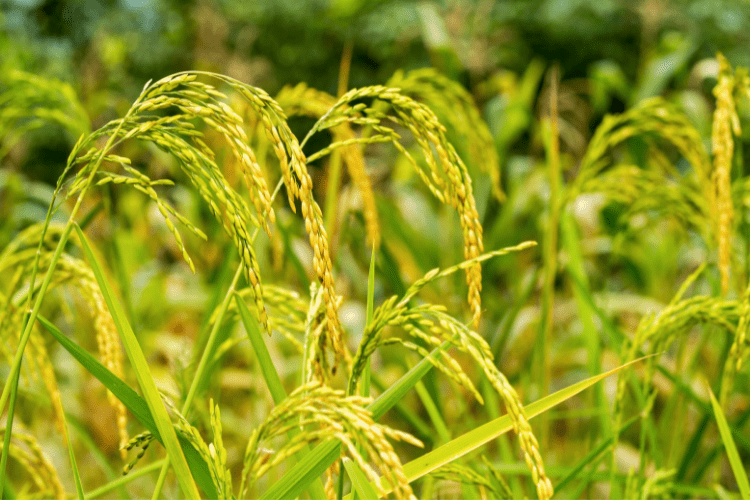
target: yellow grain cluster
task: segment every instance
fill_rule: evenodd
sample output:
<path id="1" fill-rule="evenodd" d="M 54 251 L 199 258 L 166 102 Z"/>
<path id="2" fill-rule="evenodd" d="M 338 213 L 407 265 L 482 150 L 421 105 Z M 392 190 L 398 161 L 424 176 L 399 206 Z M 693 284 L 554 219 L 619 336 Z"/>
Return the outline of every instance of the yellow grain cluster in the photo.
<path id="1" fill-rule="evenodd" d="M 348 122 L 370 127 L 375 133 L 366 140 L 390 142 L 404 155 L 435 197 L 442 202 L 453 206 L 459 214 L 464 240 L 464 255 L 466 260 L 472 260 L 483 252 L 482 232 L 473 195 L 472 182 L 466 167 L 453 146 L 446 138 L 446 130 L 430 108 L 402 94 L 400 89 L 381 86 L 372 86 L 352 90 L 343 95 L 329 112 L 315 124 L 309 135 Z M 481 266 L 476 262 L 466 271 L 469 290 L 468 300 L 473 316 L 474 325 L 478 322 L 481 311 Z M 391 120 L 411 133 L 427 164 L 427 169 L 420 166 L 402 144 L 397 140 L 399 136 L 389 127 L 383 124 Z M 385 103 L 392 113 L 386 116 L 379 105 L 368 106 L 362 103 L 351 106 L 352 101 L 371 99 Z"/>
<path id="2" fill-rule="evenodd" d="M 465 148 L 472 162 L 490 177 L 493 195 L 500 201 L 504 200 L 505 196 L 502 190 L 499 159 L 494 141 L 488 127 L 471 95 L 463 86 L 432 68 L 423 68 L 405 73 L 398 71 L 387 83 L 387 87 L 398 87 L 403 94 L 424 103 L 437 114 L 449 128 L 451 132 Z"/>
<path id="3" fill-rule="evenodd" d="M 734 97 L 735 83 L 731 67 L 723 55 L 718 54 L 720 69 L 717 83 L 713 91 L 716 101 L 716 107 L 713 118 L 712 137 L 713 169 L 712 178 L 716 204 L 715 225 L 718 248 L 722 293 L 726 294 L 729 288 L 729 284 L 731 268 L 731 242 L 732 222 L 734 213 L 731 192 L 731 170 L 734 151 L 734 135 L 740 135 L 740 124 L 735 105 Z"/>
<path id="4" fill-rule="evenodd" d="M 361 195 L 369 245 L 379 245 L 380 232 L 375 201 L 370 180 L 367 175 L 363 153 L 356 140 L 356 135 L 349 124 L 345 122 L 330 129 L 334 139 L 334 143 L 346 144 L 339 148 L 344 162 L 353 181 Z M 308 87 L 303 83 L 293 87 L 286 87 L 281 90 L 276 99 L 279 104 L 288 116 L 301 115 L 322 118 L 336 103 L 337 99 L 329 94 Z"/>
<path id="5" fill-rule="evenodd" d="M 331 345 L 338 356 L 343 355 L 344 350 L 341 327 L 337 307 L 338 299 L 334 288 L 333 269 L 330 257 L 328 238 L 323 225 L 322 213 L 312 194 L 312 180 L 307 170 L 307 160 L 297 139 L 288 127 L 285 114 L 277 102 L 260 89 L 249 86 L 230 78 L 217 76 L 245 97 L 255 112 L 259 115 L 267 137 L 271 143 L 279 161 L 282 174 L 289 198 L 290 207 L 296 211 L 295 199 L 300 201 L 302 214 L 313 252 L 313 269 L 324 291 L 324 298 L 326 306 L 327 330 Z"/>
<path id="6" fill-rule="evenodd" d="M 9 455 L 17 461 L 31 478 L 38 491 L 33 495 L 43 498 L 54 498 L 58 500 L 67 500 L 66 492 L 57 472 L 41 448 L 35 437 L 24 432 L 13 432 L 10 442 Z M 0 431 L 0 439 L 5 437 L 5 426 Z M 0 443 L 0 450 L 3 444 Z"/>
<path id="7" fill-rule="evenodd" d="M 312 382 L 299 387 L 274 409 L 260 426 L 253 430 L 246 448 L 239 492 L 240 499 L 246 497 L 248 489 L 261 477 L 282 463 L 290 456 L 309 443 L 335 440 L 341 442 L 342 454 L 349 455 L 360 467 L 381 495 L 386 495 L 376 470 L 380 470 L 385 480 L 391 487 L 395 497 L 400 500 L 414 498 L 409 482 L 404 473 L 400 460 L 393 450 L 390 440 L 403 441 L 416 446 L 422 446 L 421 442 L 412 436 L 385 426 L 374 421 L 371 414 L 365 407 L 372 400 L 356 396 L 346 396 L 343 392 Z M 262 451 L 278 437 L 286 435 L 291 425 L 304 430 L 295 440 L 284 442 L 270 458 Z"/>

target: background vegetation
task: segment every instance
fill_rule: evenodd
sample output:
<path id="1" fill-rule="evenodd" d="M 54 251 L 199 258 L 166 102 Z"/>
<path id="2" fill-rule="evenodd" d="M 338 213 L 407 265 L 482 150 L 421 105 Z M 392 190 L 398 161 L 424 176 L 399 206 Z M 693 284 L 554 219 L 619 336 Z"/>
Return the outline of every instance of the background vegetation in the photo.
<path id="1" fill-rule="evenodd" d="M 481 425 L 511 414 L 515 430 L 501 436 L 411 483 L 417 498 L 544 497 L 547 476 L 557 498 L 747 498 L 750 455 L 750 335 L 750 186 L 747 169 L 750 80 L 750 7 L 743 1 L 464 0 L 439 2 L 317 0 L 264 2 L 202 1 L 0 0 L 0 315 L 3 428 L 14 427 L 5 440 L 3 495 L 23 498 L 78 495 L 126 498 L 191 496 L 188 466 L 202 460 L 207 476 L 196 480 L 202 495 L 257 497 L 284 484 L 294 453 L 282 422 L 308 422 L 303 439 L 325 440 L 341 421 L 364 459 L 339 463 L 344 494 L 370 464 L 379 475 L 394 471 L 394 494 L 408 496 L 407 481 L 425 453 L 464 438 Z M 301 383 L 312 380 L 365 396 L 369 372 L 357 348 L 372 337 L 372 396 L 403 383 L 405 375 L 442 341 L 461 339 L 441 370 L 426 371 L 389 411 L 373 402 L 378 427 L 361 409 L 370 403 Z M 142 395 L 140 414 L 106 391 L 93 361 L 72 357 L 68 337 Z M 566 393 L 528 424 L 518 408 L 647 354 L 654 354 L 576 395 Z M 528 241 L 537 244 L 475 264 L 451 269 L 465 260 Z M 41 295 L 40 322 L 32 323 L 21 365 L 25 313 Z M 162 78 L 189 69 L 228 77 L 172 80 Z M 305 497 L 340 486 L 335 481 L 299 488 Z M 435 267 L 455 271 L 424 284 L 419 281 Z M 157 386 L 171 407 L 159 419 Z M 171 450 L 165 433 L 171 420 L 178 430 Z M 200 156 L 210 174 L 184 166 Z M 374 449 L 395 451 L 382 460 L 365 448 L 372 440 Z M 233 208 L 246 219 L 239 227 L 226 216 Z M 92 189 L 83 188 L 87 174 L 98 169 Z M 297 143 L 309 163 L 295 163 Z M 72 213 L 82 232 L 65 225 Z M 50 293 L 38 292 L 49 275 Z M 16 392 L 13 369 L 22 367 Z M 375 281 L 367 285 L 373 256 Z M 160 475 L 166 456 L 173 466 Z"/>

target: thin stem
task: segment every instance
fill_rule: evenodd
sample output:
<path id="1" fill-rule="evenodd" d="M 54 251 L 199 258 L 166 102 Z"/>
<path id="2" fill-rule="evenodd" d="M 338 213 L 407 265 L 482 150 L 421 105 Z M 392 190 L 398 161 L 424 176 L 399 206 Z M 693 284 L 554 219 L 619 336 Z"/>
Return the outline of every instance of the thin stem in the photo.
<path id="1" fill-rule="evenodd" d="M 340 149 L 336 149 L 331 154 L 328 173 L 324 215 L 324 226 L 327 234 L 331 242 L 335 241 L 335 236 L 338 193 L 341 181 L 343 160 Z M 349 72 L 351 64 L 353 45 L 350 37 L 345 43 L 340 64 L 338 87 L 338 96 L 339 98 L 346 93 L 348 86 Z"/>
<path id="2" fill-rule="evenodd" d="M 156 470 L 163 465 L 167 458 L 165 458 L 145 466 L 136 471 L 132 471 L 128 475 L 116 479 L 90 492 L 85 495 L 86 498 L 94 498 L 103 495 L 136 479 L 152 472 Z"/>
<path id="3" fill-rule="evenodd" d="M 214 352 L 214 347 L 223 318 L 234 295 L 236 288 L 244 266 L 240 263 L 223 301 L 220 307 L 219 313 L 213 325 L 194 377 L 183 405 L 180 412 L 184 415 L 190 407 L 200 384 L 205 374 L 205 371 L 208 364 L 210 353 Z M 161 470 L 154 491 L 152 498 L 155 500 L 160 496 L 170 463 L 169 457 L 167 457 Z M 284 180 L 280 179 L 277 184 L 271 196 L 270 200 L 271 204 L 279 192 Z M 259 233 L 260 228 L 256 228 L 254 233 L 250 239 L 250 244 L 253 244 Z"/>
<path id="4" fill-rule="evenodd" d="M 556 65 L 552 70 L 550 76 L 550 89 L 549 142 L 547 154 L 549 173 L 550 192 L 548 225 L 544 249 L 544 262 L 545 276 L 543 292 L 543 316 L 538 345 L 538 354 L 541 385 L 540 392 L 542 396 L 548 393 L 551 376 L 551 369 L 548 351 L 551 344 L 554 315 L 554 287 L 557 265 L 557 246 L 559 215 L 560 163 L 559 150 L 557 98 L 558 72 Z M 540 444 L 543 451 L 547 448 L 548 440 L 548 421 L 546 415 L 542 415 L 540 426 Z"/>
<path id="5" fill-rule="evenodd" d="M 16 374 L 12 385 L 10 402 L 5 433 L 3 443 L 3 452 L 0 458 L 0 498 L 4 497 L 3 496 L 5 485 L 5 473 L 9 454 L 5 451 L 10 449 L 10 443 L 12 432 L 12 425 L 13 421 L 12 416 L 14 412 L 15 408 L 18 379 L 18 374 Z"/>

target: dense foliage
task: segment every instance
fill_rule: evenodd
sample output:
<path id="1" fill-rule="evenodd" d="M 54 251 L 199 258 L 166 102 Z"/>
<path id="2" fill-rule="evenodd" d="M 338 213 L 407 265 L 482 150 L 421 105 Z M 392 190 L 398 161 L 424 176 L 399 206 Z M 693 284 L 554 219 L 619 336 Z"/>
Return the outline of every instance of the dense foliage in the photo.
<path id="1" fill-rule="evenodd" d="M 185 2 L 0 0 L 0 366 L 3 450 L 0 466 L 0 492 L 7 498 L 77 497 L 340 498 L 344 496 L 417 498 L 742 498 L 750 496 L 750 370 L 750 184 L 744 168 L 750 119 L 750 53 L 746 51 L 750 9 L 744 2 L 539 0 L 422 2 L 342 0 Z"/>

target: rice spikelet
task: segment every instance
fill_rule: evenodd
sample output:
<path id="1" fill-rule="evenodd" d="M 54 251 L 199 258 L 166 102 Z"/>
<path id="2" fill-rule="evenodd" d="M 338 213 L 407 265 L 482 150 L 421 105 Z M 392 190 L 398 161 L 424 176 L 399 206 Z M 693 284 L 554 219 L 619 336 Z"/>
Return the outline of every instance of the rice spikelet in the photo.
<path id="1" fill-rule="evenodd" d="M 731 67 L 722 54 L 717 54 L 720 70 L 717 84 L 713 90 L 713 94 L 716 98 L 716 107 L 713 117 L 712 138 L 712 148 L 714 168 L 712 177 L 716 203 L 716 216 L 715 223 L 718 246 L 719 264 L 722 294 L 726 294 L 729 288 L 729 284 L 731 268 L 731 240 L 732 222 L 734 214 L 731 192 L 731 180 L 730 176 L 734 151 L 734 135 L 740 135 L 740 125 L 733 96 L 735 85 Z"/>

